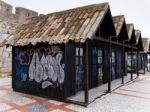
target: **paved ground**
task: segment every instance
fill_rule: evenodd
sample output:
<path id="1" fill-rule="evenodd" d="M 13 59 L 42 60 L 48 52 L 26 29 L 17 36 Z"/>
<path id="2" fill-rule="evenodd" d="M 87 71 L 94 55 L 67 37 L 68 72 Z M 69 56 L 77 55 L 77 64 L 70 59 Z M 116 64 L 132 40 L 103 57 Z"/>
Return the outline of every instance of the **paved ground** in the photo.
<path id="1" fill-rule="evenodd" d="M 25 94 L 13 92 L 10 85 L 11 83 L 11 79 L 9 78 L 1 78 L 0 81 L 0 112 L 73 112 L 77 111 L 84 112 L 149 112 L 150 110 L 150 73 L 145 74 L 147 75 L 141 75 L 139 79 L 131 82 L 120 88 L 109 94 L 98 99 L 93 103 L 88 106 L 87 108 L 75 105 L 62 102 L 58 102 L 53 100 L 49 100 L 42 98 Z"/>
<path id="2" fill-rule="evenodd" d="M 150 112 L 150 73 L 147 73 L 145 76 L 141 75 L 140 78 L 127 84 L 124 86 L 116 90 L 110 94 L 107 95 L 102 98 L 98 99 L 93 103 L 88 106 L 88 108 L 84 108 L 79 106 L 73 105 L 69 105 L 68 107 L 77 111 L 84 112 Z"/>
<path id="3" fill-rule="evenodd" d="M 53 101 L 55 100 L 50 100 L 43 98 L 29 95 L 15 92 L 12 91 L 11 86 L 11 78 L 1 78 L 0 81 L 0 112 L 76 112 L 73 110 L 66 107 L 70 104 L 68 104 L 63 102 Z"/>

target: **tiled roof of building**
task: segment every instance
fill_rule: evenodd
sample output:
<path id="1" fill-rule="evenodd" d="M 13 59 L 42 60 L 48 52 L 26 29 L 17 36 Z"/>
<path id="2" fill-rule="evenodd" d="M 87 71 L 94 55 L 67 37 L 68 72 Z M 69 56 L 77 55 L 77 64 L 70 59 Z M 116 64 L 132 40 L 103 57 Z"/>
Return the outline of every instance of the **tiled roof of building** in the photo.
<path id="1" fill-rule="evenodd" d="M 149 44 L 149 38 L 142 38 L 144 50 L 144 52 L 148 52 L 149 50 L 149 46 L 150 42 Z"/>
<path id="2" fill-rule="evenodd" d="M 113 21 L 115 26 L 116 34 L 116 36 L 118 36 L 120 32 L 122 27 L 125 20 L 124 16 L 122 15 L 118 16 L 114 16 L 113 18 Z"/>
<path id="3" fill-rule="evenodd" d="M 65 11 L 52 13 L 44 16 L 41 16 L 32 18 L 30 23 L 25 25 L 23 25 L 12 35 L 8 38 L 7 37 L 6 43 L 7 45 L 18 46 L 22 46 L 30 44 L 30 43 L 34 45 L 38 43 L 44 42 L 48 42 L 49 44 L 53 44 L 66 43 L 70 40 L 72 40 L 76 42 L 85 42 L 88 38 L 91 39 L 94 34 L 95 31 L 98 27 L 106 13 L 109 8 L 109 4 L 107 3 L 103 3 L 101 4 L 97 4 L 86 6 L 68 10 Z"/>

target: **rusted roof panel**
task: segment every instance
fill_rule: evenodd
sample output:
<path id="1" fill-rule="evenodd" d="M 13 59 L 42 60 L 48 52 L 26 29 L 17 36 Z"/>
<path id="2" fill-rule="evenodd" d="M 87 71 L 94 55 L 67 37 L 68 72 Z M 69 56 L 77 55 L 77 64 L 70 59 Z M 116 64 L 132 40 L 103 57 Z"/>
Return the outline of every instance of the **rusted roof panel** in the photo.
<path id="1" fill-rule="evenodd" d="M 81 7 L 64 11 L 60 12 L 52 13 L 47 15 L 31 18 L 30 23 L 25 25 L 23 25 L 12 35 L 8 38 L 7 37 L 6 43 L 7 45 L 18 46 L 22 46 L 30 44 L 30 43 L 34 45 L 38 43 L 44 42 L 48 42 L 50 44 L 54 44 L 65 43 L 69 41 L 69 40 L 73 40 L 76 42 L 85 42 L 88 38 L 91 39 L 95 31 L 98 27 L 99 24 L 102 20 L 105 15 L 105 14 L 109 7 L 109 4 L 107 3 L 103 3 L 101 4 L 97 4 Z"/>

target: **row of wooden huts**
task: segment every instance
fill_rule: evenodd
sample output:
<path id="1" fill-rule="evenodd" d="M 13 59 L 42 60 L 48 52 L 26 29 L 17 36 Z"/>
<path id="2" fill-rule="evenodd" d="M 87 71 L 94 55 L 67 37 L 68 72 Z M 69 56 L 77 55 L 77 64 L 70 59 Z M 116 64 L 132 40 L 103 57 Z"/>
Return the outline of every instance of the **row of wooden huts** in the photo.
<path id="1" fill-rule="evenodd" d="M 84 101 L 75 103 L 86 105 L 89 103 L 89 89 L 96 88 L 104 84 L 108 84 L 107 92 L 111 92 L 111 81 L 117 79 L 121 79 L 123 85 L 124 83 L 124 78 L 130 71 L 131 80 L 133 80 L 133 74 L 136 73 L 138 77 L 141 70 L 145 73 L 146 58 L 146 54 L 144 51 L 143 42 L 140 30 L 134 29 L 134 24 L 127 24 L 124 16 L 123 15 L 112 17 L 110 8 L 108 3 L 101 3 L 72 9 L 60 12 L 57 12 L 41 16 L 30 18 L 31 19 L 29 24 L 25 24 L 18 28 L 16 32 L 5 40 L 5 44 L 8 46 L 12 46 L 12 87 L 15 91 L 19 91 L 32 94 L 58 99 L 65 100 L 69 97 L 75 95 L 80 92 L 84 90 Z"/>

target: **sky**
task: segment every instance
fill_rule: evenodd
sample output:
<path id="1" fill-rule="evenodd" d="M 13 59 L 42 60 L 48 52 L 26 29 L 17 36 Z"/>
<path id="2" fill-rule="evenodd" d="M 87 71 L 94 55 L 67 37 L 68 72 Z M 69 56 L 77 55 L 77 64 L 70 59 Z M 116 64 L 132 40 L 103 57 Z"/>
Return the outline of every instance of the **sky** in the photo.
<path id="1" fill-rule="evenodd" d="M 2 0 L 5 1 L 5 2 L 10 4 L 14 7 L 22 7 L 30 9 L 36 11 L 41 14 L 45 14 L 53 12 L 56 12 L 64 10 L 86 5 L 98 3 L 109 2 L 110 8 L 111 8 L 111 12 L 113 16 L 120 15 L 125 15 L 126 21 L 128 23 L 134 23 L 135 30 L 136 29 L 137 29 L 141 30 L 142 36 L 145 37 L 150 37 L 150 11 L 150 0 Z"/>

